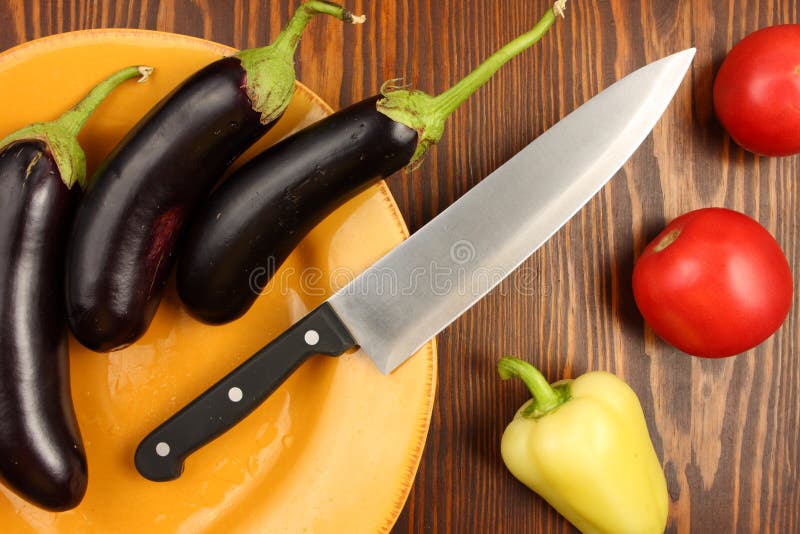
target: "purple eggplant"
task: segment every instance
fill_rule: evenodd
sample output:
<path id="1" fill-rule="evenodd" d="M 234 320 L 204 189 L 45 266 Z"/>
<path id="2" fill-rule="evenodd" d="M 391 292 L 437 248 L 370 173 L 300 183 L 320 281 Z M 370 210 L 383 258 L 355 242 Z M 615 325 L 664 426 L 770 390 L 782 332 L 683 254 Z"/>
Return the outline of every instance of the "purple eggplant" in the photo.
<path id="1" fill-rule="evenodd" d="M 507 44 L 456 85 L 436 97 L 420 92 L 385 84 L 381 93 L 338 112 L 285 139 L 259 155 L 231 175 L 212 194 L 196 217 L 182 244 L 177 264 L 176 284 L 179 296 L 191 314 L 207 323 L 222 324 L 239 318 L 250 308 L 275 272 L 304 236 L 334 209 L 367 187 L 408 165 L 414 166 L 426 151 L 441 138 L 446 120 L 453 111 L 490 78 L 506 62 L 541 39 L 564 8 L 564 0 L 558 0 L 533 29 Z"/>
<path id="2" fill-rule="evenodd" d="M 294 54 L 302 31 L 316 14 L 327 14 L 351 23 L 363 23 L 363 17 L 357 17 L 334 3 L 312 0 L 301 5 L 271 46 L 244 51 L 212 63 L 188 78 L 149 112 L 118 145 L 100 167 L 80 207 L 69 243 L 67 260 L 66 302 L 69 325 L 78 341 L 96 352 L 120 349 L 136 341 L 145 333 L 156 311 L 173 262 L 173 249 L 185 223 L 216 183 L 229 165 L 272 127 L 288 105 L 295 89 Z"/>
<path id="3" fill-rule="evenodd" d="M 0 478 L 21 497 L 43 508 L 58 511 L 75 507 L 81 500 L 87 487 L 87 463 L 70 393 L 67 334 L 63 297 L 64 255 L 69 226 L 86 179 L 85 157 L 76 136 L 88 117 L 105 97 L 121 82 L 141 74 L 145 78 L 152 69 L 144 67 L 131 67 L 118 72 L 100 84 L 80 103 L 56 121 L 31 125 L 0 141 Z"/>

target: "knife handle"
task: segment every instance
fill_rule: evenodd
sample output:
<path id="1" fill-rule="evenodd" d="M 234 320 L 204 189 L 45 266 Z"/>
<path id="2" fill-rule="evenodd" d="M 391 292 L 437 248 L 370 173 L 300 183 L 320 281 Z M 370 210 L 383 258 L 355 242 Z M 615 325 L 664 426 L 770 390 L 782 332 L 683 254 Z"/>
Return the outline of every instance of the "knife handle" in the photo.
<path id="1" fill-rule="evenodd" d="M 329 303 L 323 303 L 177 413 L 153 431 L 140 443 L 135 454 L 135 467 L 145 477 L 154 481 L 165 481 L 177 479 L 183 471 L 183 463 L 187 456 L 231 428 L 259 406 L 302 363 L 311 355 L 322 354 L 338 356 L 357 344 Z"/>

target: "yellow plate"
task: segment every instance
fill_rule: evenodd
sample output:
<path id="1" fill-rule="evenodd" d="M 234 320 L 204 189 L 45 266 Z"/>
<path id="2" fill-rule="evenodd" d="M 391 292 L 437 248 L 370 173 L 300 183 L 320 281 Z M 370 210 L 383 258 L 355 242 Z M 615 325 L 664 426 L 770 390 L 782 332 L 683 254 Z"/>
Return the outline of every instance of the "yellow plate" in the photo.
<path id="1" fill-rule="evenodd" d="M 125 350 L 109 354 L 94 354 L 70 340 L 72 392 L 89 462 L 89 487 L 81 506 L 64 513 L 48 513 L 28 504 L 0 484 L 0 523 L 4 532 L 179 532 L 388 532 L 400 513 L 415 476 L 430 420 L 436 378 L 434 342 L 430 343 L 392 375 L 383 377 L 360 351 L 336 359 L 319 356 L 309 361 L 245 421 L 189 458 L 183 475 L 176 482 L 156 483 L 143 479 L 132 465 L 135 446 L 147 433 L 328 296 L 331 292 L 403 240 L 408 232 L 387 187 L 381 182 L 342 207 L 315 229 L 300 245 L 245 317 L 224 327 L 208 327 L 191 319 L 183 310 L 171 286 L 145 338 Z M 183 36 L 136 30 L 93 30 L 50 37 L 19 46 L 0 55 L 0 137 L 30 122 L 53 119 L 78 100 L 92 85 L 120 67 L 145 63 L 157 69 L 146 84 L 126 83 L 101 106 L 80 137 L 92 170 L 145 111 L 191 72 L 233 50 L 218 44 Z M 330 108 L 301 84 L 287 112 L 260 147 L 330 112 Z"/>

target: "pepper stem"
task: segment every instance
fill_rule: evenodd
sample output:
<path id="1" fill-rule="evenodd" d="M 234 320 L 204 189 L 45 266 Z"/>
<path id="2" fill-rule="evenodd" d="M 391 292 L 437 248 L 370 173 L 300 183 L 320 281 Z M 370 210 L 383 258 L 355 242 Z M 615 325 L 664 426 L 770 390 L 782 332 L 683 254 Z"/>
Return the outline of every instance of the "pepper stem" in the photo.
<path id="1" fill-rule="evenodd" d="M 295 89 L 294 57 L 301 35 L 313 17 L 319 14 L 330 15 L 350 24 L 362 24 L 366 19 L 365 15 L 356 16 L 341 6 L 324 0 L 310 0 L 300 5 L 294 13 L 288 23 L 271 44 L 263 47 L 244 50 L 235 55 L 240 59 L 245 72 L 245 88 L 253 109 L 261 115 L 261 124 L 268 124 L 274 121 L 284 112 L 290 101 Z"/>
<path id="2" fill-rule="evenodd" d="M 109 95 L 115 88 L 125 81 L 140 75 L 139 83 L 146 81 L 153 72 L 153 68 L 146 66 L 132 66 L 118 71 L 97 85 L 77 104 L 54 121 L 67 132 L 74 136 L 78 135 L 88 119 L 97 108 Z"/>
<path id="3" fill-rule="evenodd" d="M 516 377 L 521 378 L 528 388 L 533 398 L 531 409 L 525 413 L 538 417 L 550 412 L 566 402 L 569 392 L 564 388 L 553 388 L 539 370 L 526 361 L 511 356 L 507 356 L 500 359 L 497 365 L 498 373 L 504 381 Z"/>
<path id="4" fill-rule="evenodd" d="M 563 16 L 567 0 L 557 0 L 554 4 L 531 30 L 521 35 L 498 50 L 473 71 L 449 89 L 434 97 L 422 92 L 393 86 L 389 81 L 380 89 L 383 97 L 377 104 L 377 109 L 395 121 L 417 130 L 419 137 L 417 149 L 410 162 L 412 166 L 421 158 L 430 146 L 437 143 L 441 137 L 446 119 L 466 100 L 483 85 L 507 62 L 539 41 L 555 22 L 558 16 Z"/>

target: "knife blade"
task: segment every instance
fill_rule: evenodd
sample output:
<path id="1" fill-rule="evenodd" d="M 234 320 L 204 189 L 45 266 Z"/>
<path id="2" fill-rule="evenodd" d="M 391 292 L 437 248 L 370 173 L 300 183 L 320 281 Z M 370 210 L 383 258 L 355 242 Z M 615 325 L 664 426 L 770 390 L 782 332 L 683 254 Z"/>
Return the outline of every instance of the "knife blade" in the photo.
<path id="1" fill-rule="evenodd" d="M 142 476 L 158 482 L 180 477 L 186 457 L 236 424 L 254 410 L 307 358 L 316 354 L 337 356 L 358 345 L 384 374 L 391 372 L 501 281 L 560 229 L 622 166 L 645 139 L 668 106 L 690 66 L 696 50 L 689 49 L 648 64 L 604 90 L 553 126 L 431 221 L 290 328 L 149 434 L 136 449 L 135 464 Z"/>

